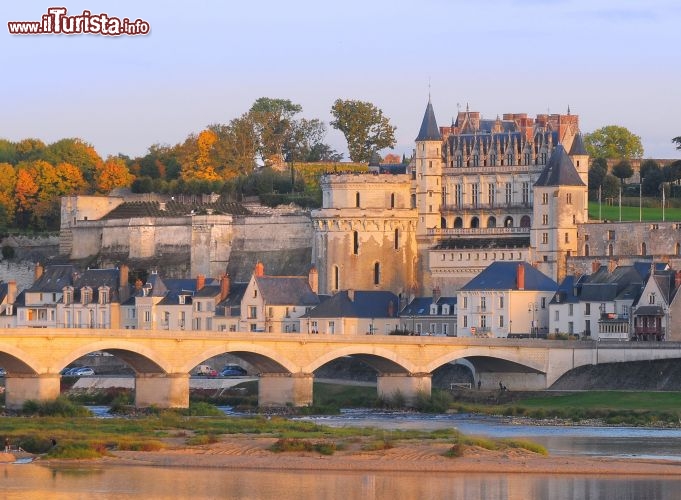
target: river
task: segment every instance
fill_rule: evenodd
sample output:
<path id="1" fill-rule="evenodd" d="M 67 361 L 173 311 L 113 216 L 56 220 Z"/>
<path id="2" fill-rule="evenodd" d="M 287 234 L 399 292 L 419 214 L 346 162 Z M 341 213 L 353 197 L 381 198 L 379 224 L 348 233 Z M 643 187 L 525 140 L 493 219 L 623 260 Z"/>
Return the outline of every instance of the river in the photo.
<path id="1" fill-rule="evenodd" d="M 506 474 L 421 473 L 347 472 L 253 471 L 197 468 L 189 470 L 180 468 L 115 466 L 107 467 L 47 467 L 38 463 L 21 465 L 0 464 L 0 499 L 115 499 L 132 498 L 161 499 L 200 498 L 297 500 L 302 499 L 377 499 L 406 500 L 451 499 L 530 500 L 534 499 L 665 500 L 678 499 L 681 495 L 681 480 L 673 477 L 570 476 L 560 475 Z M 309 417 L 314 421 L 332 426 L 371 426 L 387 429 L 435 429 L 453 426 L 465 433 L 495 437 L 526 437 L 541 443 L 554 455 L 584 455 L 610 457 L 648 457 L 681 460 L 681 429 L 622 428 L 578 426 L 533 426 L 508 419 L 470 415 L 429 415 L 350 410 L 338 417 Z"/>

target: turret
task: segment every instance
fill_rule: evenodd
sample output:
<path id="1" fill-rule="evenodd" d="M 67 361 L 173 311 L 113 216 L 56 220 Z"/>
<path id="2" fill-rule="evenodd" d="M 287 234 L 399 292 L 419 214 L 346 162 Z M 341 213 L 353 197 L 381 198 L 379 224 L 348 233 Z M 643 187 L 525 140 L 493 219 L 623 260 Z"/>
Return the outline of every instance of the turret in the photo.
<path id="1" fill-rule="evenodd" d="M 441 223 L 441 217 L 440 212 L 442 200 L 442 138 L 436 121 L 432 104 L 429 99 L 418 135 L 416 139 L 415 176 L 414 189 L 415 187 L 416 206 L 419 214 L 417 235 L 426 235 L 428 229 L 439 228 Z"/>

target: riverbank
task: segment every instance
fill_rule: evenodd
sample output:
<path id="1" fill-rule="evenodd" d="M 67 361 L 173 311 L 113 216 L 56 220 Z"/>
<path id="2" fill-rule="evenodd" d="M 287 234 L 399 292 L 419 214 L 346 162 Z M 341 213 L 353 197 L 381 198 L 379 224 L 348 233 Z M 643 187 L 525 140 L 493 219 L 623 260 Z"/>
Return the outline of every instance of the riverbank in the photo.
<path id="1" fill-rule="evenodd" d="M 371 451 L 364 448 L 365 444 L 360 439 L 332 455 L 324 455 L 317 452 L 292 452 L 276 453 L 269 450 L 278 439 L 273 437 L 222 437 L 218 442 L 206 445 L 188 447 L 176 443 L 177 447 L 156 451 L 112 451 L 108 456 L 89 460 L 65 460 L 41 459 L 37 464 L 53 467 L 94 467 L 124 465 L 137 466 L 220 468 L 243 470 L 300 471 L 312 471 L 317 470 L 347 472 L 376 471 L 458 473 L 523 473 L 540 474 L 646 476 L 677 475 L 681 473 L 681 462 L 661 460 L 635 459 L 590 458 L 555 456 L 545 456 L 522 449 L 489 450 L 474 446 L 466 446 L 461 457 L 451 457 L 444 456 L 452 446 L 451 441 L 427 440 L 396 442 L 392 448 Z"/>

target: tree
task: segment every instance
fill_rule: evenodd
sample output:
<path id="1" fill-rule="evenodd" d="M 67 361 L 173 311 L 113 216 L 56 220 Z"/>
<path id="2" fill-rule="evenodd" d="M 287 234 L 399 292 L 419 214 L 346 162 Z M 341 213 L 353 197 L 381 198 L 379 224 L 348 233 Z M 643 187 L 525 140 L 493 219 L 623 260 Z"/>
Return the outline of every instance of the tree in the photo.
<path id="1" fill-rule="evenodd" d="M 16 173 L 14 167 L 8 163 L 0 163 L 0 205 L 4 208 L 6 217 L 8 221 L 13 220 L 16 203 L 15 197 L 16 181 Z"/>
<path id="2" fill-rule="evenodd" d="M 301 106 L 293 103 L 289 100 L 261 97 L 255 101 L 249 111 L 249 115 L 253 121 L 258 138 L 258 151 L 265 165 L 279 164 L 283 161 L 284 147 L 292 126 L 293 117 L 303 110 Z"/>
<path id="3" fill-rule="evenodd" d="M 33 208 L 37 201 L 38 186 L 31 172 L 24 168 L 20 168 L 17 172 L 15 195 L 16 205 L 16 218 L 18 226 L 24 228 L 28 226 L 33 212 Z"/>
<path id="4" fill-rule="evenodd" d="M 592 200 L 598 200 L 598 191 L 603 185 L 605 177 L 608 175 L 607 162 L 604 158 L 596 158 L 589 169 L 588 174 L 588 189 Z"/>
<path id="5" fill-rule="evenodd" d="M 642 180 L 642 184 L 641 188 L 643 196 L 651 196 L 655 197 L 660 195 L 660 185 L 665 181 L 664 172 L 660 169 L 656 170 L 650 170 L 647 174 Z"/>
<path id="6" fill-rule="evenodd" d="M 660 165 L 656 161 L 651 159 L 647 159 L 642 162 L 639 169 L 639 175 L 641 179 L 647 177 L 649 172 L 656 171 L 660 171 Z"/>
<path id="7" fill-rule="evenodd" d="M 95 186 L 97 191 L 101 193 L 107 193 L 116 188 L 130 187 L 135 177 L 130 173 L 124 160 L 118 157 L 108 157 L 106 161 L 101 164 L 97 169 L 95 173 Z"/>
<path id="8" fill-rule="evenodd" d="M 391 148 L 395 147 L 394 127 L 390 125 L 388 118 L 384 116 L 382 111 L 371 103 L 362 101 L 337 99 L 332 107 L 331 112 L 335 119 L 330 124 L 343 133 L 347 141 L 350 157 L 352 161 L 369 163 L 374 153 L 386 148 Z"/>
<path id="9" fill-rule="evenodd" d="M 0 139 L 0 163 L 4 163 L 15 164 L 17 161 L 17 157 L 16 144 L 13 143 L 5 139 Z"/>
<path id="10" fill-rule="evenodd" d="M 612 170 L 612 174 L 616 177 L 620 179 L 620 184 L 622 187 L 624 183 L 624 179 L 627 179 L 633 176 L 633 168 L 629 162 L 624 159 L 613 166 Z"/>
<path id="11" fill-rule="evenodd" d="M 284 144 L 283 152 L 286 160 L 291 163 L 296 162 L 307 161 L 314 147 L 321 144 L 326 133 L 326 129 L 324 123 L 317 119 L 308 120 L 303 118 L 292 122 Z"/>
<path id="12" fill-rule="evenodd" d="M 613 125 L 609 125 L 596 130 L 593 132 L 585 135 L 584 140 L 585 146 L 591 157 L 596 158 L 627 159 L 641 158 L 644 152 L 640 137 L 632 133 L 624 127 Z"/>
<path id="13" fill-rule="evenodd" d="M 102 163 L 102 159 L 96 151 L 93 146 L 78 138 L 66 138 L 51 144 L 46 148 L 41 158 L 42 159 L 56 165 L 63 162 L 71 164 L 79 168 L 88 183 L 93 183 L 96 169 L 98 165 Z"/>
<path id="14" fill-rule="evenodd" d="M 673 137 L 672 142 L 674 142 L 676 145 L 676 149 L 681 150 L 681 136 L 678 136 L 674 138 Z"/>
<path id="15" fill-rule="evenodd" d="M 603 179 L 602 190 L 602 197 L 605 198 L 618 196 L 619 192 L 619 183 L 616 177 L 608 173 Z"/>
<path id="16" fill-rule="evenodd" d="M 383 159 L 383 163 L 390 164 L 399 164 L 402 162 L 402 158 L 398 155 L 393 153 L 388 153 Z"/>

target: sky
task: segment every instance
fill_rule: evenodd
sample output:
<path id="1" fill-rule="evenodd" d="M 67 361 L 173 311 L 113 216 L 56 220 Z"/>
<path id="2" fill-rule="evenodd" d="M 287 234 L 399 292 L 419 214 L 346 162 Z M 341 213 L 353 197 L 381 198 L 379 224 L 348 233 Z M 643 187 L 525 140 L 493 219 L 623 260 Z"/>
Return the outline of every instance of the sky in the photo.
<path id="1" fill-rule="evenodd" d="M 79 137 L 93 145 L 102 156 L 121 153 L 132 157 L 144 155 L 151 144 L 175 144 L 213 123 L 226 123 L 246 112 L 258 97 L 289 99 L 303 107 L 302 117 L 331 121 L 330 107 L 337 98 L 374 102 L 397 128 L 395 153 L 410 155 L 430 95 L 439 125 L 446 125 L 465 106 L 491 119 L 504 113 L 570 113 L 579 115 L 581 132 L 587 133 L 607 125 L 622 125 L 641 138 L 646 158 L 681 158 L 670 138 L 681 136 L 681 67 L 678 56 L 681 3 L 677 0 L 346 0 L 339 2 L 282 0 L 237 1 L 195 0 L 191 2 L 123 0 L 15 1 L 0 4 L 0 137 L 14 141 L 33 136 L 49 143 L 67 137 Z M 147 35 L 112 37 L 92 34 L 11 36 L 8 21 L 40 21 L 52 6 L 67 7 L 68 15 L 97 14 L 147 21 L 151 29 Z M 347 156 L 345 141 L 341 133 L 329 127 L 326 142 Z"/>

